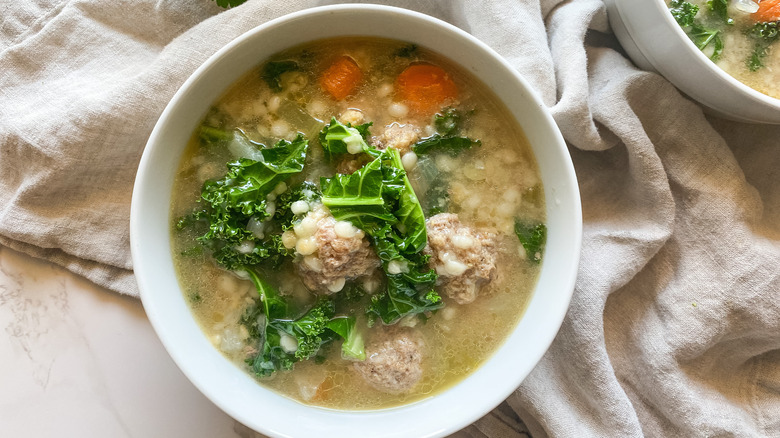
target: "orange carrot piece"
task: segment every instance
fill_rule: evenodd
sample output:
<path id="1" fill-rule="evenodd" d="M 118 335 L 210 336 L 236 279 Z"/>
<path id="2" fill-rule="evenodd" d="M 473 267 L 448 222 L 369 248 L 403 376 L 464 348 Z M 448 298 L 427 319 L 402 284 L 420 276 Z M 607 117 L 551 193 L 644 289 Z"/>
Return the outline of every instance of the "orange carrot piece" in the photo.
<path id="1" fill-rule="evenodd" d="M 406 68 L 396 79 L 396 87 L 399 97 L 410 106 L 413 111 L 424 114 L 432 113 L 440 109 L 445 102 L 456 98 L 458 94 L 457 86 L 446 71 L 440 67 L 429 64 L 413 64 Z"/>
<path id="2" fill-rule="evenodd" d="M 356 62 L 350 56 L 341 56 L 332 63 L 322 74 L 320 78 L 320 84 L 323 90 L 332 96 L 335 100 L 342 100 L 354 92 L 362 79 L 363 75 L 362 71 Z"/>
<path id="3" fill-rule="evenodd" d="M 319 385 L 314 395 L 311 400 L 314 401 L 323 401 L 327 400 L 330 396 L 329 391 L 333 389 L 335 386 L 332 376 L 327 376 L 323 382 Z"/>
<path id="4" fill-rule="evenodd" d="M 780 20 L 780 0 L 764 0 L 759 3 L 759 7 L 758 11 L 752 14 L 753 20 L 757 22 L 772 22 Z"/>

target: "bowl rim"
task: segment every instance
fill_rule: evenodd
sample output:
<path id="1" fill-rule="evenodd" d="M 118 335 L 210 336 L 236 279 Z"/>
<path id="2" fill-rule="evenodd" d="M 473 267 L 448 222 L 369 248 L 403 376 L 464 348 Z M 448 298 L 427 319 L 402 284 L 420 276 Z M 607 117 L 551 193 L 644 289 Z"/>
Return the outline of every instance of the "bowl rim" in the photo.
<path id="1" fill-rule="evenodd" d="M 481 404 L 481 409 L 468 411 L 468 415 L 441 413 L 415 428 L 415 436 L 444 436 L 463 428 L 491 410 L 509 396 L 536 365 L 552 343 L 566 314 L 574 289 L 579 261 L 582 235 L 582 223 L 580 197 L 573 166 L 564 140 L 548 109 L 527 81 L 503 58 L 485 44 L 461 29 L 443 21 L 418 12 L 391 6 L 360 4 L 340 4 L 306 9 L 271 20 L 244 33 L 223 47 L 202 64 L 184 83 L 165 108 L 153 130 L 141 159 L 134 187 L 130 221 L 131 249 L 142 301 L 152 326 L 171 357 L 188 379 L 208 398 L 232 417 L 254 429 L 272 436 L 299 436 L 283 430 L 275 416 L 258 419 L 246 410 L 236 408 L 235 404 L 201 379 L 187 362 L 169 325 L 156 302 L 153 282 L 149 277 L 153 262 L 144 258 L 148 245 L 143 239 L 144 221 L 150 208 L 144 204 L 144 198 L 153 190 L 148 181 L 155 170 L 152 162 L 165 128 L 199 79 L 227 57 L 231 52 L 272 28 L 305 18 L 315 19 L 319 16 L 351 12 L 399 15 L 423 25 L 435 26 L 476 47 L 502 66 L 539 111 L 538 115 L 549 127 L 552 140 L 549 148 L 565 157 L 560 164 L 563 177 L 558 195 L 546 193 L 549 214 L 552 196 L 563 197 L 573 211 L 559 214 L 570 239 L 570 253 L 562 256 L 560 265 L 569 276 L 561 279 L 562 289 L 551 305 L 553 310 L 542 320 L 549 330 L 536 333 L 536 342 L 544 347 L 530 351 L 528 362 L 532 364 L 511 377 L 503 388 L 490 390 L 489 395 L 473 394 L 473 401 Z M 504 350 L 510 339 L 506 339 L 494 354 L 475 371 L 454 386 L 430 398 L 393 408 L 368 411 L 337 411 L 293 402 L 304 415 L 300 413 L 291 417 L 304 423 L 321 414 L 348 420 L 350 429 L 322 430 L 322 436 L 346 436 L 358 423 L 368 425 L 383 421 L 402 426 L 404 415 L 412 410 L 428 410 L 437 408 L 435 401 L 471 380 L 495 360 L 497 355 Z M 245 384 L 248 379 L 268 397 L 286 398 L 258 385 L 242 370 L 230 363 L 243 377 L 234 377 L 237 384 Z M 510 338 L 517 333 L 520 326 L 528 317 L 528 310 L 538 294 L 538 283 L 525 313 L 520 319 Z M 209 343 L 210 352 L 203 353 L 212 359 L 216 353 L 226 361 Z M 381 436 L 408 436 L 408 430 L 394 434 L 389 432 Z M 246 401 L 249 396 L 233 392 L 230 396 Z M 549 267 L 543 263 L 543 272 Z"/>
<path id="2" fill-rule="evenodd" d="M 768 95 L 754 89 L 735 78 L 720 67 L 700 50 L 691 40 L 680 25 L 676 21 L 670 12 L 665 0 L 655 0 L 645 4 L 651 8 L 655 8 L 656 12 L 662 17 L 664 27 L 671 30 L 676 39 L 686 48 L 687 58 L 696 63 L 701 68 L 709 72 L 725 85 L 729 85 L 737 92 L 753 102 L 768 106 L 780 112 L 780 99 Z M 636 5 L 633 1 L 627 2 L 623 0 L 606 0 L 610 3 L 613 3 L 623 22 L 628 18 L 630 25 L 626 25 L 626 29 L 629 33 L 636 46 L 652 66 L 670 80 L 687 94 L 714 110 L 725 113 L 724 110 L 713 104 L 713 99 L 702 95 L 672 74 L 668 74 L 668 70 L 663 63 L 659 61 L 651 49 L 647 48 L 641 38 L 635 36 L 635 26 L 633 22 L 634 15 L 625 11 L 625 7 L 635 7 Z M 739 114 L 726 114 L 731 117 L 742 118 Z M 748 120 L 754 123 L 759 123 L 758 121 Z M 778 121 L 773 123 L 780 123 L 780 117 Z"/>
<path id="3" fill-rule="evenodd" d="M 704 62 L 714 70 L 718 76 L 740 89 L 751 97 L 761 100 L 780 109 L 780 99 L 771 96 L 754 89 L 735 78 L 720 67 L 699 49 L 676 21 L 669 10 L 664 0 L 656 0 L 656 4 L 662 8 L 665 12 L 664 16 L 667 23 L 675 28 L 676 33 L 684 42 L 690 51 L 694 52 L 700 62 Z"/>

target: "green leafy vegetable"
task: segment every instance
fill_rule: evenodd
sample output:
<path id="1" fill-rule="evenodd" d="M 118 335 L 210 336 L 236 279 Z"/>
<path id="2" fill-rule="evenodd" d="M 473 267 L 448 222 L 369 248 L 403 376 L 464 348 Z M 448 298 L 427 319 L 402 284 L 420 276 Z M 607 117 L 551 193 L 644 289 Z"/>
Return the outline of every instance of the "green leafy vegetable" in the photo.
<path id="1" fill-rule="evenodd" d="M 218 6 L 225 8 L 229 8 L 237 6 L 242 4 L 246 2 L 246 0 L 214 0 Z"/>
<path id="2" fill-rule="evenodd" d="M 756 71 L 763 66 L 763 60 L 768 54 L 769 48 L 780 36 L 778 29 L 778 22 L 766 22 L 756 24 L 746 31 L 746 35 L 754 40 L 754 48 L 751 54 L 746 61 L 747 66 L 750 71 Z"/>
<path id="3" fill-rule="evenodd" d="M 298 71 L 302 68 L 295 62 L 290 60 L 286 60 L 282 61 L 273 61 L 267 62 L 264 66 L 260 77 L 265 81 L 272 91 L 277 92 L 282 91 L 281 76 L 285 73 L 293 71 Z"/>
<path id="4" fill-rule="evenodd" d="M 427 234 L 425 226 L 425 218 L 422 208 L 403 167 L 399 151 L 390 147 L 383 155 L 383 178 L 384 184 L 383 195 L 396 201 L 393 210 L 393 214 L 398 220 L 394 227 L 399 231 L 403 238 L 396 241 L 396 246 L 401 253 L 408 254 L 418 253 L 423 250 L 427 242 Z"/>
<path id="5" fill-rule="evenodd" d="M 305 181 L 295 186 L 290 188 L 277 198 L 276 203 L 276 209 L 274 219 L 280 223 L 284 230 L 292 228 L 293 223 L 300 215 L 295 215 L 291 210 L 292 204 L 297 201 L 303 201 L 310 205 L 310 206 L 318 201 L 322 195 L 318 187 L 313 182 Z"/>
<path id="6" fill-rule="evenodd" d="M 430 153 L 434 151 L 443 151 L 455 155 L 464 150 L 469 149 L 475 144 L 480 145 L 482 143 L 478 140 L 473 140 L 466 137 L 445 137 L 439 134 L 435 134 L 416 143 L 412 147 L 413 151 L 419 155 Z"/>
<path id="7" fill-rule="evenodd" d="M 685 27 L 694 25 L 694 19 L 699 10 L 699 7 L 686 1 L 676 0 L 672 0 L 669 10 L 680 26 Z"/>
<path id="8" fill-rule="evenodd" d="M 474 145 L 480 145 L 481 141 L 459 136 L 462 114 L 457 109 L 451 108 L 447 108 L 434 116 L 434 125 L 437 129 L 437 133 L 419 141 L 412 146 L 412 150 L 419 155 L 426 154 L 437 151 L 441 151 L 446 152 L 453 156 L 458 154 L 464 150 L 469 149 Z"/>
<path id="9" fill-rule="evenodd" d="M 438 133 L 445 137 L 455 135 L 459 132 L 462 115 L 456 108 L 448 107 L 441 112 L 436 114 L 434 117 L 434 125 Z"/>
<path id="10" fill-rule="evenodd" d="M 712 53 L 710 56 L 711 61 L 717 61 L 720 57 L 724 47 L 720 30 L 703 25 L 695 18 L 699 10 L 698 6 L 696 6 L 684 0 L 673 0 L 670 4 L 670 11 L 678 23 L 686 32 L 689 37 L 699 49 L 703 51 L 711 47 Z M 720 0 L 716 0 L 709 8 L 714 11 L 720 11 Z"/>
<path id="11" fill-rule="evenodd" d="M 449 189 L 449 185 L 444 178 L 439 177 L 433 180 L 429 185 L 424 198 L 426 200 L 420 205 L 423 207 L 426 217 L 449 211 L 450 198 Z"/>
<path id="12" fill-rule="evenodd" d="M 363 338 L 355 326 L 355 318 L 343 316 L 334 317 L 335 305 L 332 300 L 323 300 L 317 303 L 298 319 L 291 320 L 288 306 L 276 290 L 251 269 L 246 269 L 259 294 L 259 298 L 253 305 L 246 309 L 239 322 L 245 326 L 251 338 L 258 342 L 258 353 L 246 361 L 256 375 L 263 377 L 271 375 L 275 371 L 292 369 L 296 362 L 314 357 L 320 350 L 322 346 L 341 337 L 345 340 L 342 346 L 345 356 L 360 360 L 365 359 Z"/>
<path id="13" fill-rule="evenodd" d="M 323 192 L 322 203 L 329 208 L 334 217 L 338 220 L 348 221 L 369 234 L 375 234 L 387 224 L 393 224 L 398 221 L 390 212 L 385 200 L 382 196 L 383 185 L 382 176 L 381 159 L 377 158 L 351 175 L 337 175 L 332 178 L 322 178 L 320 183 Z"/>
<path id="14" fill-rule="evenodd" d="M 227 164 L 228 172 L 222 179 L 205 181 L 201 193 L 201 201 L 205 207 L 180 220 L 176 226 L 181 229 L 196 223 L 205 223 L 206 232 L 197 239 L 211 250 L 217 262 L 231 271 L 244 266 L 253 266 L 265 261 L 277 266 L 290 253 L 281 243 L 280 234 L 262 234 L 255 231 L 269 216 L 268 195 L 282 182 L 302 171 L 309 143 L 301 134 L 292 142 L 281 140 L 273 147 L 256 150 L 260 160 L 241 158 Z"/>
<path id="15" fill-rule="evenodd" d="M 240 212 L 246 216 L 256 215 L 262 218 L 268 217 L 266 197 L 281 182 L 286 181 L 291 175 L 302 172 L 309 142 L 300 134 L 292 143 L 282 139 L 274 147 L 260 150 L 261 157 L 259 161 L 243 158 L 227 163 L 228 171 L 224 178 L 217 180 L 209 180 L 204 183 L 201 196 L 211 207 L 216 212 L 221 212 L 227 215 L 233 212 Z M 221 234 L 222 229 L 214 228 L 214 233 Z"/>
<path id="16" fill-rule="evenodd" d="M 369 129 L 371 122 L 353 127 L 350 123 L 345 125 L 341 123 L 334 117 L 329 124 L 323 127 L 319 135 L 319 140 L 325 152 L 326 159 L 330 161 L 339 156 L 347 153 L 356 154 L 362 152 L 370 153 L 373 149 L 368 145 L 367 140 L 370 134 Z"/>
<path id="17" fill-rule="evenodd" d="M 536 263 L 541 262 L 542 256 L 546 242 L 546 237 L 547 231 L 546 227 L 543 223 L 535 224 L 529 224 L 516 219 L 515 224 L 515 232 L 523 247 L 528 255 L 528 259 Z"/>
<path id="18" fill-rule="evenodd" d="M 354 317 L 337 317 L 330 320 L 326 325 L 326 327 L 339 335 L 344 341 L 342 345 L 342 356 L 359 360 L 365 360 L 366 358 L 363 336 L 356 327 L 356 321 Z"/>
<path id="19" fill-rule="evenodd" d="M 401 48 L 395 52 L 395 56 L 406 58 L 410 58 L 416 55 L 419 47 L 415 44 L 410 44 Z"/>
<path id="20" fill-rule="evenodd" d="M 735 23 L 733 19 L 729 17 L 728 10 L 728 0 L 708 0 L 707 3 L 708 8 L 717 16 L 720 21 L 728 25 Z"/>
<path id="21" fill-rule="evenodd" d="M 234 137 L 234 132 L 219 128 L 206 125 L 203 125 L 199 128 L 198 133 L 199 137 L 203 143 L 207 144 L 212 143 L 224 141 L 231 141 Z"/>
<path id="22" fill-rule="evenodd" d="M 386 324 L 390 324 L 407 315 L 424 313 L 440 308 L 443 304 L 433 288 L 437 277 L 434 271 L 427 267 L 428 258 L 420 253 L 427 241 L 427 236 L 422 208 L 402 167 L 398 151 L 392 148 L 384 151 L 375 151 L 379 156 L 351 175 L 338 175 L 320 180 L 323 193 L 322 201 L 337 220 L 347 220 L 367 233 L 372 240 L 388 280 L 387 290 L 373 297 L 368 312 L 369 316 L 381 318 Z"/>
<path id="23" fill-rule="evenodd" d="M 703 27 L 704 26 L 695 25 L 690 27 L 689 35 L 693 42 L 700 50 L 704 50 L 712 44 L 712 49 L 713 51 L 709 58 L 713 61 L 717 61 L 721 55 L 724 47 L 722 39 L 720 36 L 720 31 Z"/>

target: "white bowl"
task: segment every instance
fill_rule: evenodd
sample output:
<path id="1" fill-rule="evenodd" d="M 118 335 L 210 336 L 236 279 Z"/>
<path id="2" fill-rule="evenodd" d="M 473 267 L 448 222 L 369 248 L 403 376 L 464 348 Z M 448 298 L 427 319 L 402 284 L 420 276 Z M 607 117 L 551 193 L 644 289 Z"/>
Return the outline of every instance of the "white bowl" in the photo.
<path id="1" fill-rule="evenodd" d="M 713 113 L 733 120 L 757 123 L 780 124 L 780 101 L 757 91 L 738 81 L 716 65 L 694 45 L 672 16 L 663 0 L 605 0 L 608 10 L 609 21 L 616 36 L 630 57 L 640 68 L 660 73 L 682 91 L 705 106 Z"/>
<path id="2" fill-rule="evenodd" d="M 244 424 L 267 435 L 282 437 L 345 437 L 352 436 L 393 437 L 435 437 L 449 435 L 486 414 L 515 390 L 544 354 L 554 338 L 568 308 L 578 267 L 581 237 L 580 199 L 574 171 L 565 143 L 545 106 L 521 76 L 490 48 L 463 31 L 431 17 L 402 9 L 371 5 L 344 5 L 309 9 L 268 22 L 244 34 L 212 56 L 183 85 L 162 114 L 148 142 L 139 167 L 133 195 L 131 217 L 131 244 L 135 271 L 146 313 L 169 354 L 193 384 L 225 412 Z M 538 284 L 524 316 L 502 347 L 479 369 L 456 386 L 431 398 L 396 408 L 372 411 L 338 411 L 303 405 L 266 389 L 220 354 L 206 338 L 190 312 L 174 272 L 170 241 L 171 224 L 170 205 L 174 174 L 186 143 L 212 104 L 239 77 L 275 52 L 312 40 L 347 35 L 363 35 L 390 38 L 398 37 L 442 53 L 482 79 L 503 101 L 521 124 L 536 154 L 547 198 L 548 244 Z"/>

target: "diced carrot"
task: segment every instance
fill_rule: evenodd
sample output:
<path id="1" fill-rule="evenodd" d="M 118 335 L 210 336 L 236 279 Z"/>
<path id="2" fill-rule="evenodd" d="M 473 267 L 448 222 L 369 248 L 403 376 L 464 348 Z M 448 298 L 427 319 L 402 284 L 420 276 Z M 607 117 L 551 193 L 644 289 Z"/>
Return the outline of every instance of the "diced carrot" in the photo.
<path id="1" fill-rule="evenodd" d="M 440 67 L 434 65 L 421 63 L 410 65 L 396 78 L 396 87 L 398 95 L 414 111 L 424 114 L 430 114 L 440 109 L 444 103 L 457 97 L 458 93 L 457 86 L 446 71 Z"/>
<path id="2" fill-rule="evenodd" d="M 312 397 L 311 401 L 323 401 L 327 400 L 330 396 L 329 391 L 335 387 L 333 379 L 329 374 L 318 387 L 316 392 L 314 396 Z"/>
<path id="3" fill-rule="evenodd" d="M 753 20 L 757 22 L 772 22 L 780 20 L 780 0 L 764 0 L 760 2 L 758 11 L 752 14 Z"/>
<path id="4" fill-rule="evenodd" d="M 335 100 L 342 100 L 354 92 L 362 79 L 363 74 L 357 63 L 350 56 L 341 56 L 332 63 L 322 74 L 320 78 L 320 84 L 323 90 L 332 96 Z"/>

